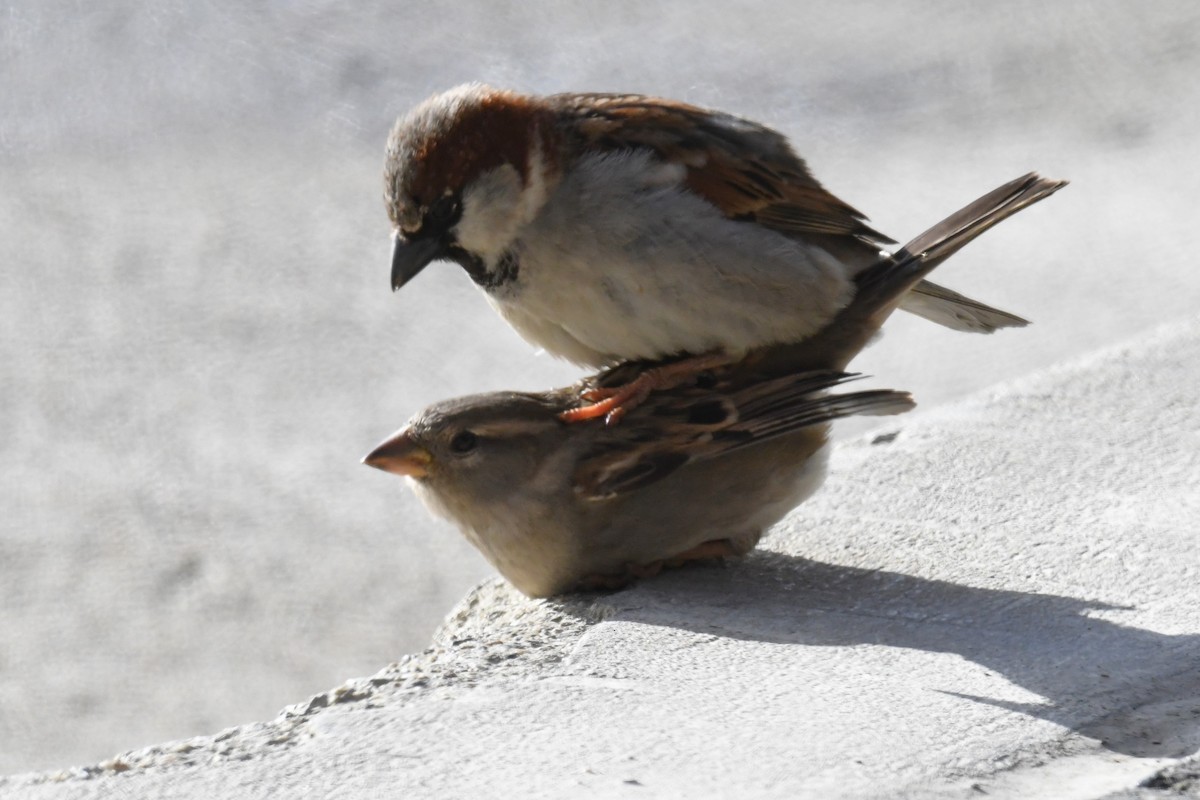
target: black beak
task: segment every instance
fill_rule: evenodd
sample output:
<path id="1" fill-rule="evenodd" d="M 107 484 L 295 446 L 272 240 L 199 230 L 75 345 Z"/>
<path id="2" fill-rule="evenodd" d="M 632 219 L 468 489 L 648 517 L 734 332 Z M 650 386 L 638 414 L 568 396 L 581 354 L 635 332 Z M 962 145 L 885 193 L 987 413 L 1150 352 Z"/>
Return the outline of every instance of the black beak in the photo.
<path id="1" fill-rule="evenodd" d="M 407 240 L 397 234 L 394 238 L 394 246 L 392 262 L 391 280 L 393 291 L 397 291 L 419 273 L 430 263 L 442 255 L 443 245 L 440 237 L 423 237 L 412 240 Z"/>

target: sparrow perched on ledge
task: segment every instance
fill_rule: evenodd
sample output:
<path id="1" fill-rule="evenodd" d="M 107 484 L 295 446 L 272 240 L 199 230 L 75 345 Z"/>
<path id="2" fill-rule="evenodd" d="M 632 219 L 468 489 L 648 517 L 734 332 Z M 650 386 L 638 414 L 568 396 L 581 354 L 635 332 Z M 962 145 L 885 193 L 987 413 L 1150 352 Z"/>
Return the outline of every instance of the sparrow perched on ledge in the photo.
<path id="1" fill-rule="evenodd" d="M 365 464 L 408 477 L 430 508 L 456 522 L 467 537 L 510 582 L 530 596 L 544 596 L 578 588 L 615 586 L 680 562 L 742 554 L 752 548 L 766 529 L 816 490 L 823 479 L 829 421 L 853 414 L 895 414 L 912 408 L 909 395 L 888 390 L 835 395 L 826 392 L 851 377 L 841 372 L 915 286 L 935 267 L 991 226 L 1054 192 L 1064 184 L 1029 174 L 994 190 L 855 276 L 853 298 L 824 327 L 802 342 L 756 349 L 741 360 L 652 395 L 614 428 L 594 423 L 567 425 L 560 415 L 575 402 L 579 386 L 539 394 L 493 393 L 436 403 L 366 456 Z M 584 381 L 586 388 L 603 387 L 645 367 L 631 362 Z"/>
<path id="2" fill-rule="evenodd" d="M 553 354 L 590 367 L 687 355 L 698 357 L 608 403 L 606 411 L 636 402 L 652 388 L 660 388 L 764 346 L 801 341 L 824 327 L 853 298 L 855 274 L 877 262 L 890 239 L 868 226 L 863 215 L 821 187 L 781 134 L 752 121 L 674 101 L 635 95 L 587 94 L 528 96 L 471 83 L 434 96 L 398 120 L 387 141 L 384 200 L 394 229 L 392 288 L 400 289 L 434 259 L 456 261 L 485 292 L 492 305 L 525 339 Z M 954 329 L 981 332 L 1026 324 L 1023 319 L 922 281 L 901 301 L 901 307 Z"/>
<path id="3" fill-rule="evenodd" d="M 365 464 L 412 479 L 413 487 L 431 511 L 452 520 L 500 573 L 525 594 L 538 598 L 580 588 L 616 587 L 675 563 L 743 554 L 755 545 L 763 532 L 819 487 L 824 475 L 829 421 L 854 414 L 896 414 L 913 406 L 908 394 L 885 390 L 829 395 L 826 391 L 855 376 L 819 370 L 738 387 L 718 380 L 655 393 L 614 428 L 599 424 L 567 425 L 558 416 L 576 402 L 576 387 L 541 393 L 496 392 L 441 402 L 429 407 L 363 459 Z"/>

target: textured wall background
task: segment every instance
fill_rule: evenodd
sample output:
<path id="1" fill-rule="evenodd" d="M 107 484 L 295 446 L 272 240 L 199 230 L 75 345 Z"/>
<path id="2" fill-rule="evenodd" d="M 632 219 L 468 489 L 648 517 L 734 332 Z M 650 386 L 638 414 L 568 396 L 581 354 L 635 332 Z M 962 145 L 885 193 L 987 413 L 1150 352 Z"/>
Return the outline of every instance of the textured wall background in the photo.
<path id="1" fill-rule="evenodd" d="M 119 750 L 270 716 L 280 707 L 422 647 L 439 617 L 488 568 L 447 526 L 431 521 L 398 482 L 359 466 L 358 457 L 426 402 L 490 388 L 536 388 L 573 379 L 573 369 L 534 354 L 496 318 L 457 267 L 434 268 L 396 297 L 388 291 L 388 231 L 380 200 L 382 142 L 395 115 L 432 92 L 471 78 L 528 90 L 631 90 L 674 96 L 759 118 L 788 132 L 824 183 L 901 240 L 997 184 L 1033 168 L 1074 181 L 1066 192 L 987 236 L 942 270 L 939 281 L 1034 319 L 1035 327 L 988 338 L 959 336 L 904 318 L 855 366 L 933 406 L 1194 311 L 1200 277 L 1190 255 L 1200 183 L 1195 132 L 1200 121 L 1200 12 L 1193 3 L 1013 2 L 969 9 L 953 2 L 765 3 L 420 3 L 353 6 L 330 2 L 109 4 L 0 2 L 0 771 L 11 772 L 96 760 Z"/>

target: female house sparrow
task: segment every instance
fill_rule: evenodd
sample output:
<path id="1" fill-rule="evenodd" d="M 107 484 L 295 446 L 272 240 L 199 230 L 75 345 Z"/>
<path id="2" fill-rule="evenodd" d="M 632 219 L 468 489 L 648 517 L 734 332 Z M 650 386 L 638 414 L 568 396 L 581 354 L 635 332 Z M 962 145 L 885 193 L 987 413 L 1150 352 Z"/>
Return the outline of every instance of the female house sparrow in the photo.
<path id="1" fill-rule="evenodd" d="M 472 83 L 430 98 L 396 123 L 387 143 L 384 198 L 394 229 L 392 284 L 398 290 L 434 259 L 459 263 L 499 312 L 524 338 L 553 354 L 595 368 L 626 360 L 657 360 L 685 354 L 701 359 L 639 380 L 640 385 L 590 413 L 626 408 L 647 392 L 767 345 L 801 341 L 822 328 L 854 295 L 854 276 L 880 259 L 881 247 L 893 241 L 866 225 L 863 215 L 822 188 L 782 135 L 755 122 L 673 101 L 634 95 L 580 94 L 525 96 Z M 1026 321 L 923 281 L 900 303 L 905 308 L 954 329 L 985 332 Z"/>
<path id="2" fill-rule="evenodd" d="M 913 406 L 907 394 L 883 391 L 828 396 L 824 392 L 849 378 L 841 370 L 866 344 L 910 290 L 940 263 L 992 225 L 1056 191 L 1063 183 L 1029 175 L 998 188 L 917 237 L 896 254 L 857 275 L 855 296 L 825 327 L 803 342 L 761 349 L 707 377 L 654 394 L 615 428 L 596 424 L 566 425 L 559 416 L 575 400 L 577 386 L 540 394 L 495 393 L 439 403 L 418 415 L 411 425 L 379 445 L 363 462 L 408 477 L 429 506 L 454 520 L 470 540 L 511 583 L 530 596 L 544 596 L 577 587 L 615 585 L 678 561 L 742 554 L 754 546 L 764 530 L 813 492 L 823 479 L 828 421 L 850 414 L 897 414 Z M 583 382 L 590 387 L 601 386 L 640 365 L 627 364 Z"/>
<path id="3" fill-rule="evenodd" d="M 820 370 L 739 386 L 719 381 L 711 386 L 682 386 L 658 393 L 629 413 L 621 426 L 567 425 L 558 416 L 576 401 L 575 387 L 542 393 L 499 392 L 449 400 L 430 407 L 364 458 L 365 464 L 411 478 L 414 489 L 432 511 L 453 520 L 500 573 L 527 596 L 542 597 L 578 588 L 612 587 L 655 572 L 668 562 L 743 554 L 756 544 L 763 531 L 819 487 L 824 472 L 829 421 L 854 414 L 895 414 L 913 406 L 908 394 L 884 390 L 828 395 L 825 391 L 855 376 Z"/>

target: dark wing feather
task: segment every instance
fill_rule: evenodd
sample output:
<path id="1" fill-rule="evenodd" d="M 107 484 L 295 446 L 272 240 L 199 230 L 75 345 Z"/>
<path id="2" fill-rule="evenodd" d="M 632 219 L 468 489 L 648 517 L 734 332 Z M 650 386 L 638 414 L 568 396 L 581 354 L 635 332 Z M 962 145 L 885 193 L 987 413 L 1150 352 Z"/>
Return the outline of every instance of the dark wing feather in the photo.
<path id="1" fill-rule="evenodd" d="M 565 94 L 548 97 L 548 101 L 567 122 L 566 132 L 586 149 L 615 150 L 643 147 L 653 150 L 661 159 L 683 165 L 687 170 L 686 185 L 732 219 L 753 221 L 789 236 L 803 238 L 814 235 L 838 237 L 853 245 L 877 250 L 879 246 L 893 241 L 867 225 L 865 216 L 823 188 L 782 135 L 767 127 L 726 113 L 707 110 L 681 102 L 638 95 L 606 94 Z"/>
<path id="2" fill-rule="evenodd" d="M 903 413 L 915 405 L 907 393 L 885 390 L 866 391 L 837 395 L 824 394 L 827 390 L 859 376 L 821 370 L 751 384 L 740 387 L 690 388 L 654 395 L 611 429 L 580 459 L 574 477 L 575 492 L 584 499 L 601 500 L 655 483 L 692 461 L 714 457 L 850 415 Z"/>

